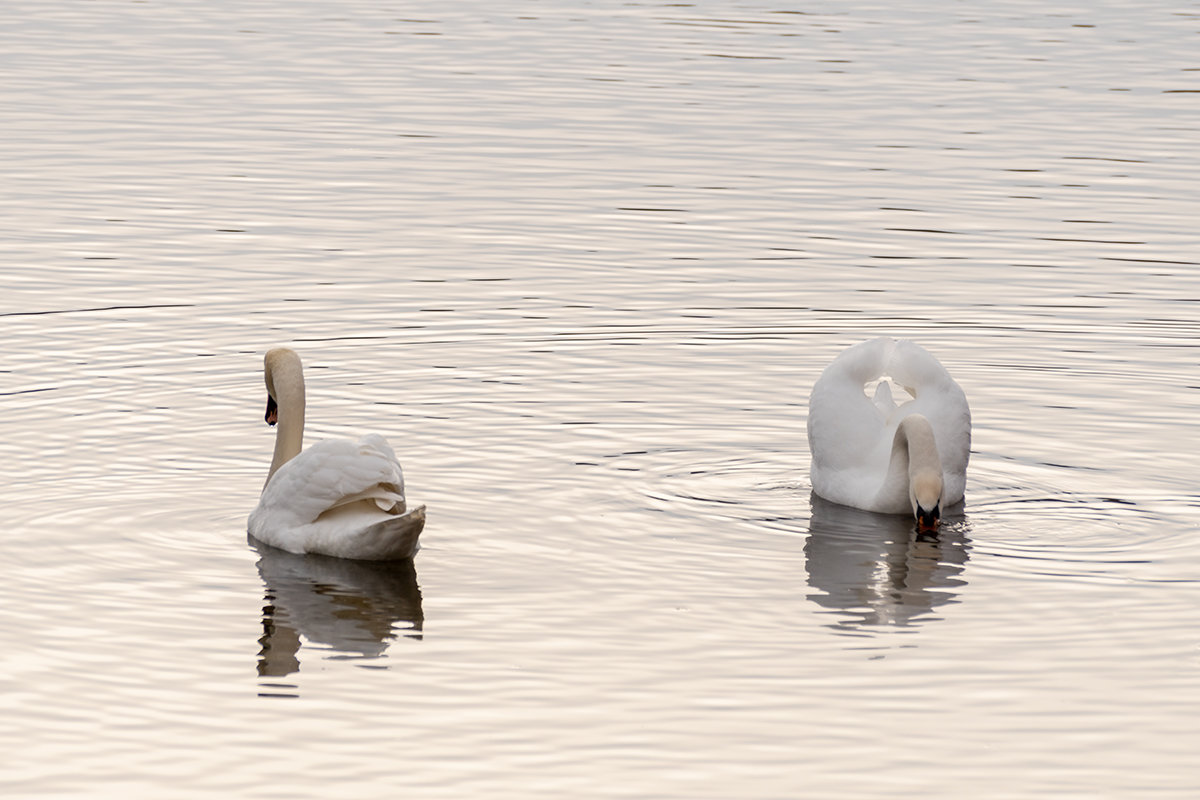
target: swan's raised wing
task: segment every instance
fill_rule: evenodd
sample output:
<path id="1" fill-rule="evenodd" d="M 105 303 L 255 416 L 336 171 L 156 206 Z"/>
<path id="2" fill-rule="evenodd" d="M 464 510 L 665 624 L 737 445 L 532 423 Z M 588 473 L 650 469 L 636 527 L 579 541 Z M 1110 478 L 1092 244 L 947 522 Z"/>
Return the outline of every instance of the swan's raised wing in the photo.
<path id="1" fill-rule="evenodd" d="M 372 433 L 358 440 L 340 439 L 317 442 L 283 465 L 272 478 L 264 490 L 260 505 L 286 515 L 291 526 L 311 524 L 328 511 L 364 500 L 370 500 L 383 512 L 401 513 L 405 510 L 404 485 L 401 467 L 389 445 L 381 436 Z"/>
<path id="2" fill-rule="evenodd" d="M 882 377 L 894 344 L 892 340 L 880 338 L 861 343 L 846 350 L 828 365 L 812 389 L 809 400 L 807 431 L 814 467 L 822 471 L 836 471 L 865 468 L 882 458 L 886 467 L 886 449 L 880 455 L 880 442 L 887 438 L 886 446 L 890 447 L 890 438 L 886 437 L 887 417 L 883 395 L 877 395 L 878 403 L 864 394 L 864 384 Z"/>

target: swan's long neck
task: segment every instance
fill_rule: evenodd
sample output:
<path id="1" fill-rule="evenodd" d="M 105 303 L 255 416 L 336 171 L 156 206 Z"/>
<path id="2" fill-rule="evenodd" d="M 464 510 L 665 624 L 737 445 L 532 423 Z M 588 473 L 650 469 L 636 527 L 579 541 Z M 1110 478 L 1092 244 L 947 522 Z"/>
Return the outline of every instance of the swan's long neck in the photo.
<path id="1" fill-rule="evenodd" d="M 302 368 L 299 357 L 292 351 L 278 348 L 267 353 L 265 364 L 265 378 L 268 391 L 277 404 L 277 430 L 273 458 L 264 488 L 281 466 L 301 452 L 303 445 L 303 434 L 305 418 L 305 391 Z"/>
<path id="2" fill-rule="evenodd" d="M 897 428 L 892 447 L 891 457 L 883 491 L 897 495 L 902 488 L 913 503 L 920 499 L 927 511 L 939 500 L 942 490 L 942 467 L 932 427 L 926 418 L 918 414 L 911 414 L 903 419 Z"/>

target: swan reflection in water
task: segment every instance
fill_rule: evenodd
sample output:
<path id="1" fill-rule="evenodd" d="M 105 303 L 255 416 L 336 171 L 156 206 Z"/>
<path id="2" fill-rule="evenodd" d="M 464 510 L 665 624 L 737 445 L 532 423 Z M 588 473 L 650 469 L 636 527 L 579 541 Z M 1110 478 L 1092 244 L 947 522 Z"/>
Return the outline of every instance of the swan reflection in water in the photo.
<path id="1" fill-rule="evenodd" d="M 249 540 L 260 557 L 257 565 L 266 589 L 258 673 L 260 677 L 285 677 L 300 670 L 301 639 L 310 647 L 321 647 L 335 658 L 378 658 L 398 636 L 413 639 L 422 638 L 423 617 L 421 596 L 412 559 L 384 562 L 350 560 L 318 555 L 297 555 Z"/>
<path id="2" fill-rule="evenodd" d="M 854 632 L 868 626 L 904 626 L 936 619 L 931 613 L 936 607 L 957 602 L 957 593 L 966 582 L 962 576 L 970 545 L 964 518 L 947 515 L 937 533 L 917 533 L 912 516 L 870 513 L 829 502 L 813 494 L 809 536 L 805 548 L 809 586 L 816 591 L 807 598 L 839 615 L 839 620 L 830 626 L 840 631 Z"/>

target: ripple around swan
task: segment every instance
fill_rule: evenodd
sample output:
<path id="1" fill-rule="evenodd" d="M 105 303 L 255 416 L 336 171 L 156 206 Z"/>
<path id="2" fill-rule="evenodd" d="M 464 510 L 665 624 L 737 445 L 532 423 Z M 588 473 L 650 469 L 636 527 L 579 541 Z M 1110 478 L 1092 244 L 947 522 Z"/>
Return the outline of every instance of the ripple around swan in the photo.
<path id="1" fill-rule="evenodd" d="M 619 454 L 608 459 L 607 466 L 628 474 L 630 501 L 684 523 L 696 531 L 707 530 L 727 548 L 758 553 L 769 558 L 794 559 L 802 548 L 807 599 L 831 616 L 828 626 L 840 634 L 858 635 L 883 628 L 900 628 L 937 619 L 936 608 L 954 603 L 966 580 L 961 576 L 970 553 L 969 524 L 962 516 L 948 515 L 939 536 L 916 536 L 911 518 L 874 514 L 830 503 L 812 495 L 807 483 L 800 480 L 795 453 L 758 451 L 751 458 L 715 450 L 662 450 Z"/>
<path id="2" fill-rule="evenodd" d="M 1012 577 L 1067 579 L 1109 582 L 1166 582 L 1195 581 L 1195 525 L 1189 529 L 1185 516 L 1199 505 L 1194 498 L 1152 493 L 1144 486 L 1135 491 L 1098 493 L 1087 488 L 1097 480 L 1082 471 L 1051 465 L 1016 464 L 998 459 L 972 465 L 969 516 L 977 532 L 978 556 L 982 568 Z"/>
<path id="3" fill-rule="evenodd" d="M 898 627 L 938 619 L 937 608 L 958 602 L 969 581 L 991 575 L 1027 580 L 1062 579 L 1122 583 L 1132 581 L 1163 582 L 1192 580 L 1194 542 L 1179 518 L 1182 508 L 1197 506 L 1195 498 L 1155 497 L 1126 498 L 1083 493 L 1070 487 L 1082 480 L 1076 471 L 1050 466 L 1033 467 L 982 457 L 970 467 L 967 505 L 949 512 L 937 537 L 919 537 L 906 517 L 874 514 L 833 504 L 812 495 L 794 452 L 760 450 L 749 456 L 722 449 L 666 448 L 611 454 L 595 464 L 621 479 L 624 501 L 673 522 L 662 529 L 704 539 L 715 549 L 744 553 L 773 553 L 793 558 L 795 549 L 778 535 L 805 535 L 803 548 L 811 601 L 835 616 L 831 626 L 842 633 L 861 633 L 881 626 Z"/>
<path id="4" fill-rule="evenodd" d="M 717 449 L 660 448 L 652 450 L 622 452 L 603 457 L 598 465 L 624 476 L 625 499 L 637 506 L 677 518 L 698 521 L 714 520 L 735 525 L 746 531 L 803 532 L 808 488 L 797 468 L 793 453 L 756 450 L 752 457 Z"/>

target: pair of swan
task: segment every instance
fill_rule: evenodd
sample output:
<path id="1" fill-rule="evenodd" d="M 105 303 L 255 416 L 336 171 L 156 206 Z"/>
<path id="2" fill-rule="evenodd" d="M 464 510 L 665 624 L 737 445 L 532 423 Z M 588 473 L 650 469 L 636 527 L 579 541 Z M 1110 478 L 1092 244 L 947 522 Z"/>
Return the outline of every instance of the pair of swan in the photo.
<path id="1" fill-rule="evenodd" d="M 874 512 L 914 515 L 920 528 L 937 528 L 942 510 L 963 500 L 970 445 L 970 414 L 964 393 L 936 358 L 913 342 L 881 338 L 857 344 L 839 355 L 825 370 L 811 392 L 807 431 L 812 458 L 811 477 L 814 493 L 833 502 Z M 374 433 L 357 440 L 326 440 L 302 450 L 305 403 L 301 358 L 289 348 L 276 348 L 265 354 L 265 378 L 268 394 L 266 421 L 278 427 L 273 458 L 260 501 L 248 520 L 249 533 L 257 540 L 293 553 L 313 553 L 352 559 L 385 560 L 414 556 L 425 519 L 425 506 L 407 509 L 401 466 L 386 441 Z M 903 404 L 895 403 L 889 378 L 913 397 Z M 865 385 L 879 381 L 872 398 L 865 396 Z"/>

